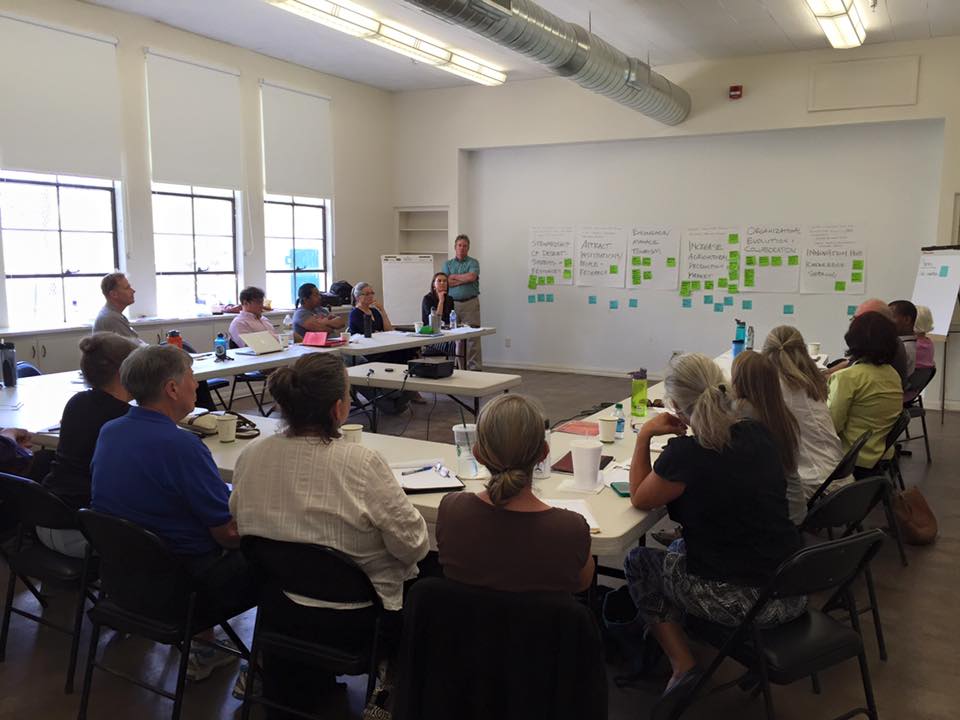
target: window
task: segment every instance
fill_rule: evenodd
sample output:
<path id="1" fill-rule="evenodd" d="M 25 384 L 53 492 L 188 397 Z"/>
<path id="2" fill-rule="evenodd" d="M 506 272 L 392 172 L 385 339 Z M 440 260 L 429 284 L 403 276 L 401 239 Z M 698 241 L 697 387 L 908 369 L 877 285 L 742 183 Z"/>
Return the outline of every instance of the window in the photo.
<path id="1" fill-rule="evenodd" d="M 304 197 L 266 194 L 264 209 L 265 224 L 266 294 L 277 307 L 294 306 L 298 287 L 304 283 L 314 283 L 322 292 L 328 288 L 326 231 L 327 227 L 327 200 Z"/>
<path id="2" fill-rule="evenodd" d="M 236 215 L 237 193 L 233 190 L 153 183 L 153 216 L 158 312 L 190 315 L 196 304 L 216 305 L 236 302 L 237 294 L 236 255 Z"/>
<path id="3" fill-rule="evenodd" d="M 119 183 L 111 180 L 19 172 L 0 172 L 0 238 L 2 242 L 7 301 L 11 320 L 33 326 L 64 322 L 86 323 L 95 316 L 104 301 L 99 286 L 102 277 L 118 266 L 118 242 L 116 200 Z"/>

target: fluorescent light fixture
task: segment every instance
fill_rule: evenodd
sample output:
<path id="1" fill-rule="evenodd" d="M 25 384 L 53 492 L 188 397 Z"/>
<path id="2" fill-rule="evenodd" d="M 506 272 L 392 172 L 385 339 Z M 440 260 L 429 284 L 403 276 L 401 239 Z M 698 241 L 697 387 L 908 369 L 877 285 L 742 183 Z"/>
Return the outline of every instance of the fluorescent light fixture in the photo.
<path id="1" fill-rule="evenodd" d="M 863 22 L 854 0 L 805 0 L 832 47 L 842 49 L 857 47 L 863 44 L 866 34 Z"/>
<path id="2" fill-rule="evenodd" d="M 506 81 L 506 74 L 501 70 L 475 58 L 451 50 L 375 17 L 372 12 L 351 2 L 350 7 L 325 0 L 266 0 L 271 4 L 305 18 L 370 42 L 416 60 L 478 83 L 489 86 L 500 85 Z"/>

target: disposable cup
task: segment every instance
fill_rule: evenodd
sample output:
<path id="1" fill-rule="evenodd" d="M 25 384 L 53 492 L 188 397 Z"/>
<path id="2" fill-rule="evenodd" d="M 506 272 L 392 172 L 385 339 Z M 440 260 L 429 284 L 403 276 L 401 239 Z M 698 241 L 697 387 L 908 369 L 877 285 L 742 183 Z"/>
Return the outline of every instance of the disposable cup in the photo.
<path id="1" fill-rule="evenodd" d="M 614 443 L 616 430 L 617 418 L 613 417 L 602 417 L 598 419 L 599 429 L 599 440 L 603 443 Z"/>
<path id="2" fill-rule="evenodd" d="M 815 342 L 807 345 L 808 353 L 812 358 L 820 354 L 821 350 L 821 342 Z"/>
<path id="3" fill-rule="evenodd" d="M 217 429 L 220 442 L 227 443 L 234 442 L 236 438 L 237 420 L 237 416 L 230 414 L 225 414 L 217 417 Z"/>
<path id="4" fill-rule="evenodd" d="M 600 442 L 592 439 L 573 440 L 571 447 L 575 487 L 582 490 L 595 490 L 598 480 L 602 444 Z"/>
<path id="5" fill-rule="evenodd" d="M 452 427 L 453 431 L 457 454 L 457 475 L 462 478 L 475 478 L 480 476 L 479 465 L 473 455 L 472 449 L 476 441 L 476 424 L 457 424 Z"/>
<path id="6" fill-rule="evenodd" d="M 359 444 L 362 443 L 362 438 L 363 426 L 360 424 L 345 424 L 340 426 L 340 431 L 345 441 L 349 443 Z"/>

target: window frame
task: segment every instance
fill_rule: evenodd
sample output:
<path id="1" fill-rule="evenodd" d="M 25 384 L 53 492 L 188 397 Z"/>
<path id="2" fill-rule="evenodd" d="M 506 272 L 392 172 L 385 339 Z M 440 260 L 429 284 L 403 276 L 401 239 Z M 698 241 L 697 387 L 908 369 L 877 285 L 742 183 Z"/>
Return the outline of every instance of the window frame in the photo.
<path id="1" fill-rule="evenodd" d="M 327 291 L 330 285 L 329 268 L 329 236 L 330 232 L 329 221 L 329 200 L 322 198 L 308 198 L 316 202 L 301 202 L 297 200 L 306 196 L 284 196 L 272 194 L 265 194 L 264 205 L 280 205 L 290 208 L 291 214 L 291 248 L 295 258 L 297 240 L 296 229 L 296 207 L 302 207 L 320 209 L 322 213 L 322 221 L 323 235 L 320 239 L 322 245 L 321 260 L 322 266 L 315 268 L 301 268 L 295 265 L 292 269 L 272 270 L 264 265 L 266 276 L 275 275 L 289 275 L 293 277 L 298 287 L 301 283 L 296 282 L 296 274 L 322 274 L 325 279 L 325 287 L 321 288 L 321 292 Z M 268 234 L 264 227 L 264 244 L 268 238 L 279 238 Z M 290 197 L 289 201 L 276 199 L 280 197 Z M 316 240 L 316 238 L 301 238 L 305 240 Z"/>

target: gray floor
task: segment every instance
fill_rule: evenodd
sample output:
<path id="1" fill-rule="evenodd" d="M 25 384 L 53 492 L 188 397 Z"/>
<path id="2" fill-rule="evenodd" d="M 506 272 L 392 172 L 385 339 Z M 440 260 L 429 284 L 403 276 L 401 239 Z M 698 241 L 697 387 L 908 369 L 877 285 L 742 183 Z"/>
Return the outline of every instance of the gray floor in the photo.
<path id="1" fill-rule="evenodd" d="M 934 463 L 926 464 L 921 442 L 911 443 L 916 454 L 902 463 L 908 484 L 920 486 L 941 522 L 937 544 L 924 548 L 908 548 L 910 567 L 901 568 L 894 548 L 887 543 L 874 565 L 890 660 L 884 664 L 877 656 L 872 625 L 865 621 L 866 642 L 880 713 L 883 720 L 953 720 L 960 715 L 960 687 L 949 679 L 959 662 L 960 617 L 954 605 L 960 585 L 960 505 L 955 486 L 960 450 L 960 415 L 950 412 L 941 428 L 937 412 L 930 423 Z M 75 718 L 79 691 L 68 697 L 61 692 L 68 645 L 64 636 L 14 616 L 5 661 L 0 667 L 0 718 Z M 539 399 L 553 422 L 627 396 L 629 380 L 524 371 L 521 391 Z M 823 674 L 823 696 L 812 695 L 808 682 L 773 691 L 779 719 L 792 720 L 833 717 L 862 702 L 862 691 L 855 661 Z M 89 718 L 168 718 L 170 703 L 102 673 L 96 673 Z M 451 426 L 460 420 L 459 408 L 447 398 L 426 395 L 428 405 L 414 405 L 406 415 L 384 418 L 380 431 L 443 442 L 452 442 Z M 127 671 L 171 685 L 176 672 L 177 653 L 131 638 L 107 636 L 103 644 L 108 660 Z M 239 718 L 239 703 L 230 696 L 237 668 L 220 668 L 208 681 L 187 688 L 183 718 Z M 762 702 L 752 700 L 735 690 L 702 701 L 685 718 L 764 718 Z M 610 718 L 645 719 L 662 685 L 660 680 L 634 690 L 610 689 Z M 331 703 L 326 718 L 356 718 L 360 716 L 364 681 L 351 679 L 348 690 Z M 69 614 L 70 597 L 57 598 L 49 613 L 63 618 Z M 240 635 L 248 637 L 253 628 L 250 613 L 239 622 Z M 724 675 L 732 678 L 737 666 L 728 662 Z M 17 603 L 32 605 L 23 592 L 18 594 Z M 6 567 L 1 567 L 0 582 L 6 584 Z M 623 669 L 608 667 L 610 677 Z"/>

